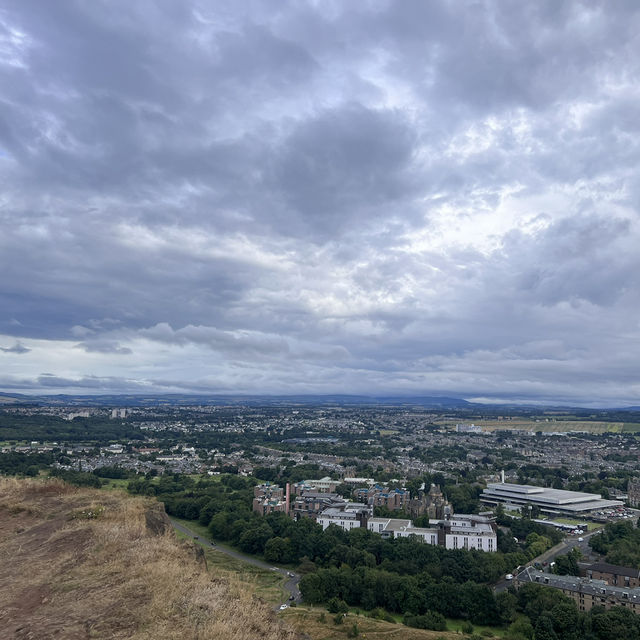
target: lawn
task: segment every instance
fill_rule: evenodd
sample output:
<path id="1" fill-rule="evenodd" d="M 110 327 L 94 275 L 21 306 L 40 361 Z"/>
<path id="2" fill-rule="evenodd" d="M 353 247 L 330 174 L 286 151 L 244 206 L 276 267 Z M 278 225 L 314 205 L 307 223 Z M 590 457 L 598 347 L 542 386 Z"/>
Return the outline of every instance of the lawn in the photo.
<path id="1" fill-rule="evenodd" d="M 506 420 L 477 419 L 473 422 L 485 431 L 516 430 L 527 430 L 535 432 L 560 432 L 583 431 L 590 433 L 604 433 L 608 432 L 619 433 L 625 431 L 631 432 L 640 430 L 640 424 L 616 422 L 594 421 L 566 418 L 562 419 L 537 420 L 523 419 Z M 452 421 L 449 426 L 453 427 L 455 423 Z"/>
<path id="2" fill-rule="evenodd" d="M 560 523 L 573 525 L 582 527 L 586 525 L 588 531 L 592 531 L 599 528 L 603 527 L 602 523 L 588 522 L 582 520 L 578 520 L 566 518 L 553 518 L 553 520 Z"/>
<path id="3" fill-rule="evenodd" d="M 107 481 L 102 487 L 103 489 L 110 490 L 122 490 L 127 491 L 127 486 L 131 479 L 127 478 L 122 479 L 103 479 Z"/>
<path id="4" fill-rule="evenodd" d="M 482 635 L 485 632 L 491 633 L 493 636 L 485 635 L 489 638 L 491 637 L 502 638 L 507 631 L 506 629 L 492 626 L 478 625 L 473 625 L 474 630 L 473 633 Z M 454 632 L 457 634 L 462 632 L 462 626 L 466 621 L 455 619 L 447 618 L 447 629 Z"/>

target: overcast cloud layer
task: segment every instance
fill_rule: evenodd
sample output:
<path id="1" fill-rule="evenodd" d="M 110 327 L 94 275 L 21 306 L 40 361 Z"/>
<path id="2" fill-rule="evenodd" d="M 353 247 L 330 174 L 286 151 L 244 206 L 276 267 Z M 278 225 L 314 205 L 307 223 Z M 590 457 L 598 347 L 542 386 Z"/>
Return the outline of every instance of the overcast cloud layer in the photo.
<path id="1" fill-rule="evenodd" d="M 0 388 L 25 392 L 183 392 L 448 394 L 470 398 L 603 404 L 640 404 L 640 8 L 637 2 L 299 1 L 295 2 L 8 0 L 0 14 Z"/>

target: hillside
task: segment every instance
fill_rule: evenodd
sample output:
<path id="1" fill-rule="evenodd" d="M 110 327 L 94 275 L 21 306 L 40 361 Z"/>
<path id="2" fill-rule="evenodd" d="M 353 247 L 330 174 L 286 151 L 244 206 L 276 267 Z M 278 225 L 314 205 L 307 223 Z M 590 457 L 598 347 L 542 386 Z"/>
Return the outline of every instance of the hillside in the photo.
<path id="1" fill-rule="evenodd" d="M 251 595 L 245 584 L 207 571 L 201 550 L 189 544 L 177 542 L 162 507 L 145 499 L 127 497 L 119 493 L 77 489 L 58 481 L 19 480 L 0 477 L 0 626 L 3 638 L 51 640 L 102 638 L 132 638 L 138 640 L 174 639 L 295 640 L 297 633 L 278 621 L 270 606 Z"/>

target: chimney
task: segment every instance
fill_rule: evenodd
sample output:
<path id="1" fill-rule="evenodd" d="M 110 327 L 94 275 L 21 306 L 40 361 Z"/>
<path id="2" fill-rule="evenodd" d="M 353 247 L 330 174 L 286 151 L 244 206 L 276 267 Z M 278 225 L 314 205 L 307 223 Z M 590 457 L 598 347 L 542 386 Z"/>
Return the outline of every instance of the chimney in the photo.
<path id="1" fill-rule="evenodd" d="M 286 484 L 286 488 L 285 509 L 285 513 L 289 515 L 290 505 L 290 484 L 288 481 Z"/>

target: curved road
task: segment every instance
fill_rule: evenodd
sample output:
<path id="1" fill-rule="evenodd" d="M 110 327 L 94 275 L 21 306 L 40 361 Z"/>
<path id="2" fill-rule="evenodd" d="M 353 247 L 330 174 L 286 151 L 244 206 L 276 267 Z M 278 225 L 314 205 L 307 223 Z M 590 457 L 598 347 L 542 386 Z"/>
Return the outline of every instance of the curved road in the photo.
<path id="1" fill-rule="evenodd" d="M 284 587 L 288 594 L 287 599 L 284 604 L 289 602 L 292 596 L 294 601 L 299 603 L 302 599 L 299 589 L 299 583 L 301 576 L 292 572 L 276 567 L 254 557 L 237 551 L 217 546 L 215 544 L 199 535 L 184 525 L 171 518 L 170 519 L 175 529 L 192 538 L 203 546 L 228 555 L 232 557 L 257 567 L 277 572 L 287 578 L 284 583 Z M 277 610 L 280 610 L 280 604 L 273 607 Z"/>
<path id="2" fill-rule="evenodd" d="M 548 564 L 555 560 L 556 557 L 568 553 L 575 548 L 579 548 L 583 556 L 587 557 L 590 552 L 588 541 L 590 537 L 601 532 L 602 528 L 600 528 L 584 534 L 582 536 L 576 535 L 567 536 L 564 540 L 539 556 L 527 562 L 522 568 L 533 565 L 537 562 L 542 563 L 547 563 L 544 568 L 548 570 Z M 494 592 L 500 592 L 505 590 L 513 583 L 503 579 L 494 586 Z M 582 537 L 582 542 L 578 539 Z"/>

